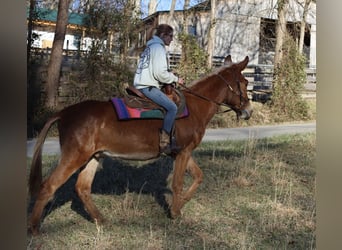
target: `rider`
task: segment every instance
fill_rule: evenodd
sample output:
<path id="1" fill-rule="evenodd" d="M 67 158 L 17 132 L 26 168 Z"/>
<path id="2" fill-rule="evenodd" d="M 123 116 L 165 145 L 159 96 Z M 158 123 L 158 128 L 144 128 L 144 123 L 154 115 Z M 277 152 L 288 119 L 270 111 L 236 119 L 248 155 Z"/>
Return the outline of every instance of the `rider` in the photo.
<path id="1" fill-rule="evenodd" d="M 184 80 L 170 72 L 167 57 L 165 46 L 169 46 L 173 38 L 173 28 L 167 24 L 161 24 L 157 26 L 155 35 L 147 42 L 147 46 L 141 55 L 134 79 L 134 86 L 142 92 L 147 97 L 165 109 L 166 113 L 164 118 L 162 127 L 159 132 L 159 145 L 160 153 L 170 154 L 178 151 L 179 149 L 174 140 L 171 140 L 172 133 L 177 111 L 177 105 L 171 100 L 160 90 L 163 84 L 183 84 Z"/>

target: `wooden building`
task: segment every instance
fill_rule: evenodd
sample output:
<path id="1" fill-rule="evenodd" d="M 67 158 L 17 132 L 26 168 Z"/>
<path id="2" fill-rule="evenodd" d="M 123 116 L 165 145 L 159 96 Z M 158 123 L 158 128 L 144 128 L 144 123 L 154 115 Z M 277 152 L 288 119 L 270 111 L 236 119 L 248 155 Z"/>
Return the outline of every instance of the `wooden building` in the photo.
<path id="1" fill-rule="evenodd" d="M 247 54 L 250 58 L 250 64 L 259 65 L 268 65 L 273 64 L 276 37 L 275 30 L 277 19 L 277 13 L 275 1 L 269 0 L 217 0 L 215 19 L 216 31 L 214 38 L 213 55 L 217 57 L 223 57 L 230 53 L 235 61 L 241 60 Z M 138 46 L 143 46 L 148 36 L 148 31 L 151 26 L 155 26 L 161 23 L 167 23 L 171 25 L 175 28 L 175 34 L 174 39 L 169 48 L 170 53 L 177 54 L 181 54 L 181 48 L 180 43 L 177 39 L 177 34 L 184 30 L 183 23 L 184 11 L 175 11 L 174 18 L 170 18 L 170 11 L 159 11 L 149 16 L 144 19 L 144 26 L 140 32 Z M 210 22 L 210 1 L 205 1 L 192 7 L 187 13 L 187 32 L 195 37 L 198 43 L 202 48 L 207 49 L 208 41 L 208 34 Z M 308 60 L 308 68 L 316 68 L 316 4 L 312 2 L 310 6 L 306 19 L 306 26 L 304 44 L 304 52 Z M 294 0 L 290 0 L 287 16 L 287 26 L 293 36 L 299 40 L 299 27 L 303 12 L 303 6 Z"/>

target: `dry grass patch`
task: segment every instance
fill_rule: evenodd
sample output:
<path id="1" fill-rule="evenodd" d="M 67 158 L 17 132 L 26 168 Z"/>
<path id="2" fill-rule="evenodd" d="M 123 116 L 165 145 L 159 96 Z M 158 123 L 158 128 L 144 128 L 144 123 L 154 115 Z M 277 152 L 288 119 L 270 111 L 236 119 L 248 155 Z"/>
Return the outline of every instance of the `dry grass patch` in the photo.
<path id="1" fill-rule="evenodd" d="M 167 190 L 172 170 L 172 161 L 164 159 L 146 165 L 138 164 L 133 167 L 122 161 L 106 161 L 98 172 L 93 185 L 93 200 L 107 219 L 107 223 L 102 226 L 90 222 L 73 189 L 76 176 L 66 183 L 57 194 L 42 225 L 42 234 L 34 239 L 28 234 L 27 249 L 315 249 L 315 229 L 316 225 L 315 196 L 315 133 L 310 134 L 285 136 L 259 140 L 253 139 L 242 141 L 228 141 L 212 143 L 202 143 L 200 147 L 194 151 L 194 157 L 204 172 L 204 179 L 194 198 L 187 203 L 183 209 L 181 218 L 174 220 L 167 218 L 161 200 L 170 195 Z M 48 166 L 56 164 L 56 158 L 44 158 Z M 191 181 L 190 175 L 186 175 L 184 184 L 189 185 Z"/>
<path id="2" fill-rule="evenodd" d="M 231 112 L 216 114 L 210 122 L 208 126 L 211 128 L 232 127 L 240 127 L 262 125 L 267 125 L 278 124 L 282 122 L 291 123 L 298 122 L 302 122 L 305 120 L 295 120 L 292 118 L 287 117 L 283 117 L 279 114 L 275 114 L 269 105 L 258 102 L 252 102 L 253 110 L 253 114 L 251 119 L 247 120 L 237 120 L 235 112 Z M 308 113 L 305 121 L 315 121 L 317 113 L 316 108 L 316 98 L 312 99 L 305 99 L 305 102 L 308 106 Z"/>

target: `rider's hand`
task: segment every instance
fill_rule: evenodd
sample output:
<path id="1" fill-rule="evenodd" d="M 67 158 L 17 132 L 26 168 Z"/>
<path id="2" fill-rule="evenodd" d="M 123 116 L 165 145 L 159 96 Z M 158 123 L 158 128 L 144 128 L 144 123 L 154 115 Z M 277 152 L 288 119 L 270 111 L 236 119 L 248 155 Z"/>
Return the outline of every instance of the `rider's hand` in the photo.
<path id="1" fill-rule="evenodd" d="M 178 80 L 177 84 L 182 85 L 180 86 L 184 85 L 184 79 L 182 78 L 178 78 Z"/>

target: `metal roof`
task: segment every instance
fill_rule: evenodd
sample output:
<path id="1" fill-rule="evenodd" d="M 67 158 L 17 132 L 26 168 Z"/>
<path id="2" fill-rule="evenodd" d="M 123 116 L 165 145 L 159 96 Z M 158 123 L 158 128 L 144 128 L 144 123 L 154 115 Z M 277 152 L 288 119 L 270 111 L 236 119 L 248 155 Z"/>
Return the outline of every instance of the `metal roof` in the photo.
<path id="1" fill-rule="evenodd" d="M 40 9 L 35 9 L 35 16 L 34 20 L 46 21 L 55 22 L 57 21 L 57 10 L 55 10 L 39 8 Z M 83 14 L 75 13 L 70 12 L 69 14 L 68 23 L 71 24 L 82 26 L 86 25 L 85 24 L 86 19 L 87 15 Z M 27 10 L 27 18 L 29 18 L 29 10 Z"/>

